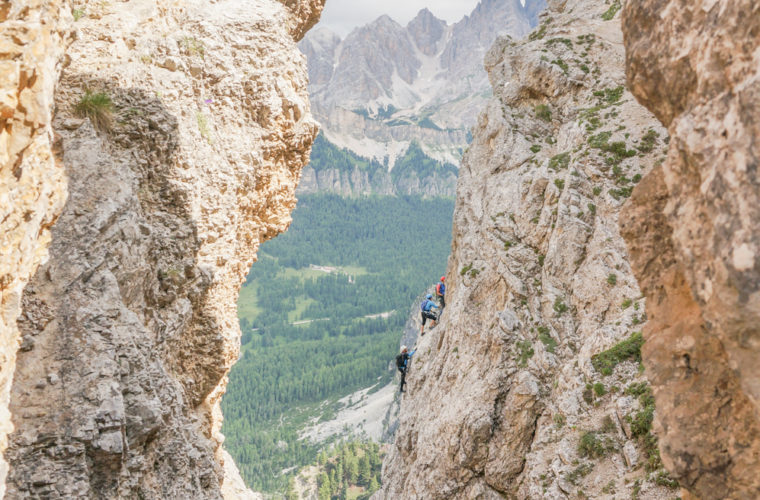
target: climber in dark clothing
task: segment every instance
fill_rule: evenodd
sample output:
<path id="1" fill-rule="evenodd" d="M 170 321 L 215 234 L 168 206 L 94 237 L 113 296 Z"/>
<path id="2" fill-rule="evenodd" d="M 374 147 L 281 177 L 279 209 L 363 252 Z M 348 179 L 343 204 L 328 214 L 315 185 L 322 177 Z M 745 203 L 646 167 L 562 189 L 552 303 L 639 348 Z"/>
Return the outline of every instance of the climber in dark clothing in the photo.
<path id="1" fill-rule="evenodd" d="M 421 331 L 421 335 L 424 335 L 424 327 L 427 319 L 431 319 L 431 328 L 435 326 L 435 322 L 437 321 L 437 317 L 432 310 L 433 308 L 438 309 L 439 307 L 432 300 L 432 294 L 427 294 L 425 301 L 424 299 L 420 305 L 422 322 Z"/>
<path id="2" fill-rule="evenodd" d="M 441 313 L 445 307 L 445 289 L 446 291 L 445 282 L 445 276 L 442 276 L 439 283 L 437 284 L 435 289 L 435 293 L 440 305 Z"/>
<path id="3" fill-rule="evenodd" d="M 401 379 L 400 388 L 399 392 L 404 392 L 405 380 L 406 375 L 408 368 L 408 364 L 411 358 L 416 351 L 416 350 L 409 352 L 408 351 L 406 346 L 401 346 L 400 354 L 396 357 L 396 361 L 397 367 L 401 374 Z"/>

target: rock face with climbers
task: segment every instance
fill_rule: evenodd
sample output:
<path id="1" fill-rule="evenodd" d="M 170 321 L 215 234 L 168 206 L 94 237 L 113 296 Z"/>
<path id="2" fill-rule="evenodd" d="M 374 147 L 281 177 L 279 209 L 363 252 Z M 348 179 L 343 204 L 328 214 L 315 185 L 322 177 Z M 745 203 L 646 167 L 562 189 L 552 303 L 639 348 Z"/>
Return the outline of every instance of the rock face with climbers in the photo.
<path id="1" fill-rule="evenodd" d="M 684 487 L 700 499 L 740 499 L 760 497 L 760 299 L 760 222 L 760 205 L 757 168 L 760 157 L 760 125 L 757 119 L 760 108 L 760 3 L 749 0 L 685 1 L 644 0 L 627 3 L 623 16 L 628 74 L 633 94 L 667 126 L 671 137 L 667 159 L 641 182 L 622 216 L 621 227 L 631 252 L 633 269 L 647 298 L 650 320 L 645 327 L 644 363 L 654 390 L 663 462 Z"/>
<path id="2" fill-rule="evenodd" d="M 16 498 L 251 498 L 221 446 L 219 401 L 226 387 L 226 374 L 239 353 L 236 295 L 261 243 L 287 228 L 295 201 L 294 192 L 317 129 L 309 110 L 305 61 L 295 44 L 317 20 L 324 1 L 225 0 L 217 2 L 190 0 L 176 4 L 149 0 L 105 2 L 75 0 L 69 4 L 35 1 L 29 10 L 0 7 L 19 34 L 20 56 L 14 60 L 16 80 L 3 82 L 3 139 L 18 149 L 2 162 L 2 193 L 30 205 L 10 217 L 28 261 L 15 269 L 3 260 L 2 358 L 9 361 L 20 344 L 9 400 L 13 431 L 8 435 L 6 497 Z M 51 233 L 48 262 L 39 267 L 20 296 L 24 280 L 41 260 L 47 237 L 45 230 L 54 220 L 67 194 L 69 199 Z M 21 336 L 18 343 L 10 326 L 17 320 Z M 7 414 L 0 414 L 3 429 L 10 429 Z M 62 42 L 70 32 L 74 40 L 66 50 Z M 3 383 L 9 381 L 8 364 L 3 363 Z M 53 18 L 68 23 L 59 33 Z M 35 124 L 30 134 L 16 124 Z M 56 70 L 59 60 L 65 64 L 59 80 Z"/>
<path id="3" fill-rule="evenodd" d="M 480 116 L 458 180 L 452 253 L 447 270 L 446 307 L 440 324 L 419 339 L 407 380 L 395 441 L 384 464 L 382 489 L 374 499 L 515 498 L 595 498 L 628 497 L 669 499 L 679 495 L 677 484 L 662 467 L 651 425 L 655 413 L 651 391 L 640 364 L 641 330 L 647 320 L 646 305 L 629 264 L 626 246 L 618 230 L 619 213 L 635 184 L 663 158 L 668 136 L 656 120 L 625 88 L 623 36 L 619 25 L 619 2 L 551 1 L 539 27 L 523 40 L 499 39 L 485 59 L 495 95 Z"/>

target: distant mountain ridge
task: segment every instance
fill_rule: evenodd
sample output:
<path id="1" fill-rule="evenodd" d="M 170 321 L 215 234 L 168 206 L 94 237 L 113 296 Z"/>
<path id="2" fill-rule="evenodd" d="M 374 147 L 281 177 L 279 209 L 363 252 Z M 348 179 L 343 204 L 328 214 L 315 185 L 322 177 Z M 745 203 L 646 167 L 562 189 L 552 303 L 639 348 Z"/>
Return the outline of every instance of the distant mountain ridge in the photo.
<path id="1" fill-rule="evenodd" d="M 298 195 L 326 192 L 347 196 L 378 195 L 419 195 L 426 198 L 435 197 L 453 198 L 456 194 L 457 166 L 453 164 L 436 160 L 425 154 L 417 141 L 413 140 L 404 154 L 398 157 L 393 169 L 389 172 L 387 161 L 381 162 L 373 159 L 362 157 L 345 148 L 341 148 L 331 143 L 320 133 L 313 146 L 310 163 L 304 168 L 297 191 Z"/>
<path id="2" fill-rule="evenodd" d="M 415 139 L 426 154 L 441 161 L 458 164 L 469 137 L 469 130 L 491 92 L 483 61 L 485 53 L 499 35 L 506 34 L 516 38 L 524 37 L 537 23 L 537 15 L 545 6 L 545 0 L 526 0 L 524 7 L 519 0 L 482 0 L 469 16 L 452 25 L 435 17 L 430 10 L 424 9 L 404 27 L 386 15 L 353 31 L 343 40 L 326 28 L 312 30 L 298 46 L 308 58 L 312 111 L 322 125 L 325 136 L 332 143 L 381 162 L 386 159 L 391 168 Z"/>

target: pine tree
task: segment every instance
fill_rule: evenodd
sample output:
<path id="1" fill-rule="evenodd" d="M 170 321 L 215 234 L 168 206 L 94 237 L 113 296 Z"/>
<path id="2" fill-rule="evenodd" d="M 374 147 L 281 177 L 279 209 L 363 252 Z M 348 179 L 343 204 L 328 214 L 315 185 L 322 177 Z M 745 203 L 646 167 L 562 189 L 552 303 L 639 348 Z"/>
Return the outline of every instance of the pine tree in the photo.
<path id="1" fill-rule="evenodd" d="M 331 488 L 330 481 L 326 473 L 322 472 L 318 478 L 318 482 L 319 486 L 318 493 L 319 500 L 330 500 L 331 496 Z"/>
<path id="2" fill-rule="evenodd" d="M 372 474 L 370 462 L 368 454 L 365 453 L 359 461 L 358 468 L 358 479 L 360 485 L 367 486 L 371 480 Z"/>
<path id="3" fill-rule="evenodd" d="M 359 476 L 359 471 L 358 460 L 353 456 L 349 464 L 348 469 L 349 470 L 348 475 L 348 479 L 351 484 L 357 484 L 358 474 Z"/>
<path id="4" fill-rule="evenodd" d="M 376 480 L 376 476 L 372 476 L 368 487 L 368 491 L 369 493 L 373 493 L 379 489 L 379 484 L 377 478 Z"/>
<path id="5" fill-rule="evenodd" d="M 339 482 L 339 476 L 337 476 L 335 467 L 334 469 L 333 467 L 330 472 L 330 480 L 331 484 L 338 484 Z"/>
<path id="6" fill-rule="evenodd" d="M 298 500 L 298 494 L 296 493 L 295 486 L 295 477 L 291 477 L 286 495 L 286 500 Z"/>
<path id="7" fill-rule="evenodd" d="M 344 479 L 344 473 L 343 464 L 342 460 L 339 460 L 338 463 L 336 470 L 337 470 L 336 474 L 337 480 L 338 482 L 342 482 Z"/>

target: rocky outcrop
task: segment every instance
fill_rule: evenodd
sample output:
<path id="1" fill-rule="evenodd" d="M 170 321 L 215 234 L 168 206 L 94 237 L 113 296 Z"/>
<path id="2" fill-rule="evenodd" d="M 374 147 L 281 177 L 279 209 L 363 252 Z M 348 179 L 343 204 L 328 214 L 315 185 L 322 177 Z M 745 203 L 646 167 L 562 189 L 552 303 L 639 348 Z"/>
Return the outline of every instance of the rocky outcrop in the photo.
<path id="1" fill-rule="evenodd" d="M 3 498 L 7 464 L 3 458 L 8 434 L 12 429 L 8 406 L 19 338 L 16 322 L 20 309 L 22 291 L 30 277 L 45 258 L 50 236 L 49 229 L 62 209 L 66 198 L 66 184 L 62 167 L 53 154 L 54 135 L 51 126 L 54 91 L 60 69 L 59 59 L 68 41 L 67 27 L 70 20 L 66 1 L 10 0 L 0 6 L 0 142 L 0 498 Z"/>
<path id="2" fill-rule="evenodd" d="M 294 192 L 317 129 L 307 102 L 305 61 L 294 43 L 317 19 L 324 1 L 227 0 L 216 2 L 190 0 L 177 5 L 151 0 L 125 2 L 74 2 L 75 34 L 56 93 L 53 129 L 58 137 L 57 158 L 69 179 L 68 200 L 52 232 L 49 261 L 38 269 L 24 291 L 18 324 L 23 338 L 13 382 L 10 406 L 14 427 L 5 456 L 11 466 L 6 485 L 8 498 L 221 498 L 222 494 L 240 496 L 245 489 L 221 446 L 219 401 L 225 389 L 227 372 L 239 353 L 236 295 L 261 243 L 287 228 L 295 201 Z M 45 174 L 55 180 L 56 171 L 48 167 Z"/>
<path id="3" fill-rule="evenodd" d="M 696 2 L 650 0 L 627 3 L 623 14 L 628 76 L 634 95 L 666 125 L 671 137 L 667 159 L 640 183 L 620 221 L 631 252 L 633 268 L 647 298 L 651 320 L 643 331 L 646 340 L 643 356 L 658 408 L 658 424 L 663 462 L 684 487 L 699 499 L 739 499 L 760 497 L 760 353 L 760 265 L 758 261 L 760 208 L 757 172 L 760 155 L 758 115 L 760 103 L 760 4 L 749 0 Z"/>
<path id="4" fill-rule="evenodd" d="M 483 56 L 500 33 L 522 38 L 534 26 L 536 13 L 545 6 L 545 0 L 527 0 L 524 6 L 520 0 L 482 0 L 469 16 L 450 26 L 425 9 L 404 27 L 386 16 L 353 31 L 343 41 L 325 29 L 312 32 L 299 45 L 309 60 L 310 86 L 315 115 L 322 125 L 327 138 L 339 146 L 379 161 L 388 156 L 390 167 L 413 140 L 420 142 L 426 153 L 439 160 L 458 163 L 469 139 L 467 132 L 490 94 L 487 76 L 482 67 Z"/>
<path id="5" fill-rule="evenodd" d="M 667 135 L 652 116 L 625 90 L 624 53 L 617 4 L 582 0 L 551 1 L 540 27 L 522 42 L 501 37 L 485 59 L 495 94 L 480 117 L 459 175 L 451 255 L 447 271 L 447 304 L 441 323 L 418 341 L 395 441 L 384 464 L 381 499 L 599 498 L 626 497 L 661 499 L 677 497 L 676 484 L 661 467 L 651 424 L 654 410 L 650 390 L 640 368 L 641 324 L 647 320 L 645 303 L 629 265 L 625 244 L 618 230 L 618 214 L 632 188 L 661 157 Z"/>

